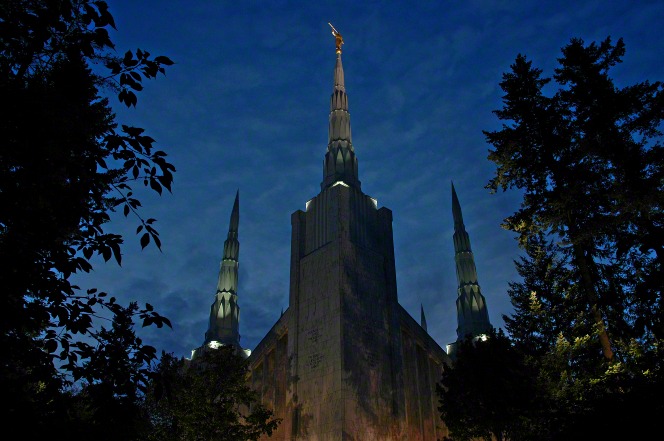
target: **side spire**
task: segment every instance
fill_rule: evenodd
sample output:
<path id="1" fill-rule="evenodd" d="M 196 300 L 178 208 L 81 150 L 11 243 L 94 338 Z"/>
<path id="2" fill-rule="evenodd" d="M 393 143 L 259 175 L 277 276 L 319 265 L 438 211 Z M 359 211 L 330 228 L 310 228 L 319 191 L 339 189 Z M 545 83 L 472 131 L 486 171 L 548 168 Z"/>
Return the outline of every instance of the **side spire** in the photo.
<path id="1" fill-rule="evenodd" d="M 320 186 L 322 190 L 340 181 L 349 186 L 360 188 L 360 182 L 358 178 L 358 164 L 352 143 L 348 98 L 345 88 L 345 81 L 341 55 L 341 45 L 343 41 L 340 34 L 331 25 L 336 44 L 336 61 L 334 71 L 334 83 L 330 106 L 328 137 L 328 144 L 323 167 L 323 181 Z"/>
<path id="2" fill-rule="evenodd" d="M 458 286 L 458 296 L 456 301 L 458 322 L 457 333 L 458 340 L 470 337 L 476 337 L 483 334 L 488 334 L 492 328 L 489 319 L 485 299 L 480 290 L 474 258 L 471 248 L 469 236 L 465 229 L 460 204 L 453 183 L 451 187 L 452 195 L 452 209 L 454 221 L 454 240 L 456 271 Z"/>
<path id="3" fill-rule="evenodd" d="M 239 324 L 240 309 L 238 303 L 237 290 L 238 286 L 239 248 L 238 234 L 239 228 L 239 189 L 235 199 L 230 219 L 228 235 L 224 243 L 223 255 L 220 267 L 216 292 L 214 300 L 211 306 L 209 324 L 205 337 L 205 344 L 214 344 L 229 345 L 241 349 L 240 345 Z"/>
<path id="4" fill-rule="evenodd" d="M 229 227 L 229 238 L 231 233 L 235 235 L 233 237 L 237 238 L 239 226 L 239 190 L 238 188 L 236 195 L 232 211 L 231 216 Z"/>
<path id="5" fill-rule="evenodd" d="M 427 324 L 423 307 L 422 303 L 421 305 L 421 326 L 424 330 L 428 332 L 427 325 Z"/>
<path id="6" fill-rule="evenodd" d="M 455 189 L 453 182 L 451 182 L 452 200 L 452 210 L 453 214 L 454 226 L 455 231 L 464 229 L 463 219 L 460 205 Z"/>

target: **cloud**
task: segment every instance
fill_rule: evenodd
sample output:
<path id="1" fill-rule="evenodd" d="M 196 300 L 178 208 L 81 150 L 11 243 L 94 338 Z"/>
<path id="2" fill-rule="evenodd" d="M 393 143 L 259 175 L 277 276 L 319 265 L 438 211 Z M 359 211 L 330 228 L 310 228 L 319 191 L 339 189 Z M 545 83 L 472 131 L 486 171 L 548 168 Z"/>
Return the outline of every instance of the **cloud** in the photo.
<path id="1" fill-rule="evenodd" d="M 511 261 L 520 254 L 512 235 L 498 227 L 503 218 L 519 207 L 520 193 L 513 191 L 492 195 L 483 187 L 496 169 L 486 158 L 488 147 L 481 130 L 493 130 L 501 124 L 491 112 L 502 106 L 499 82 L 518 52 L 527 54 L 550 76 L 561 46 L 576 34 L 588 39 L 625 36 L 627 59 L 617 70 L 619 81 L 630 83 L 659 75 L 664 39 L 658 31 L 663 2 L 645 1 L 636 5 L 593 1 L 528 3 L 512 1 L 473 0 L 465 3 L 425 2 L 214 2 L 168 2 L 158 8 L 144 3 L 110 2 L 119 27 L 117 47 L 140 47 L 171 56 L 176 62 L 163 78 L 148 83 L 136 109 L 117 108 L 120 118 L 146 128 L 177 167 L 173 195 L 143 197 L 145 215 L 157 218 L 164 251 L 141 250 L 135 235 L 136 222 L 115 215 L 109 227 L 127 236 L 123 266 L 101 265 L 84 282 L 153 303 L 158 310 L 166 311 L 176 326 L 174 331 L 145 329 L 157 347 L 185 355 L 203 340 L 235 190 L 241 189 L 239 302 L 242 312 L 240 327 L 243 345 L 254 347 L 287 306 L 290 270 L 290 215 L 320 191 L 334 59 L 333 40 L 326 22 L 331 21 L 347 39 L 343 54 L 353 131 L 363 190 L 393 211 L 399 297 L 403 305 L 419 322 L 419 304 L 424 303 L 431 335 L 443 346 L 456 338 L 456 288 L 449 181 L 455 182 L 475 256 L 480 282 L 494 326 L 501 324 L 500 315 L 512 310 L 506 294 L 507 282 L 517 277 Z"/>

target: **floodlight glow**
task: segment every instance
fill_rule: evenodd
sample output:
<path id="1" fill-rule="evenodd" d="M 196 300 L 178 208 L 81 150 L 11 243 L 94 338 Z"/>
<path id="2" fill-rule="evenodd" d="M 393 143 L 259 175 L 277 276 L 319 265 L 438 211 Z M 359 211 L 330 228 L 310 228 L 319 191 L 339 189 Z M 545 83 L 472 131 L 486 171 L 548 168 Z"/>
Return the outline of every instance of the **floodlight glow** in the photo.
<path id="1" fill-rule="evenodd" d="M 370 198 L 373 203 L 375 208 L 377 208 L 377 199 L 373 198 L 370 197 Z"/>
<path id="2" fill-rule="evenodd" d="M 349 187 L 345 182 L 341 181 L 337 181 L 331 186 L 333 187 L 339 185 L 341 185 L 345 187 Z"/>

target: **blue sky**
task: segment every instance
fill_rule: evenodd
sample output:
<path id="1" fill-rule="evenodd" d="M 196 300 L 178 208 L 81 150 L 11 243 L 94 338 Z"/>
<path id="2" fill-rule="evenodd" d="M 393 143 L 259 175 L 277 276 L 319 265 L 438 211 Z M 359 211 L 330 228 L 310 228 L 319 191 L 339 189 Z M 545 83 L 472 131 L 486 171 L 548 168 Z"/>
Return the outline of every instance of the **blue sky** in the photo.
<path id="1" fill-rule="evenodd" d="M 561 47 L 575 36 L 588 42 L 623 37 L 628 53 L 613 74 L 618 86 L 662 78 L 664 2 L 658 1 L 394 1 L 108 1 L 119 31 L 112 35 L 119 53 L 140 48 L 175 60 L 165 76 L 146 84 L 136 109 L 125 110 L 114 100 L 119 122 L 144 127 L 177 168 L 173 192 L 162 197 L 143 196 L 144 216 L 157 218 L 164 252 L 151 247 L 141 251 L 135 232 L 136 222 L 116 215 L 108 229 L 127 235 L 122 267 L 98 262 L 93 273 L 78 280 L 82 287 L 95 286 L 125 300 L 148 301 L 173 322 L 173 329 L 148 329 L 140 332 L 148 343 L 182 357 L 203 342 L 235 191 L 240 190 L 240 269 L 239 290 L 241 343 L 252 350 L 288 305 L 290 250 L 290 215 L 320 191 L 334 60 L 334 41 L 327 23 L 331 22 L 344 35 L 343 58 L 353 134 L 363 191 L 393 211 L 399 301 L 418 321 L 420 304 L 424 305 L 430 334 L 443 347 L 456 338 L 456 297 L 450 181 L 454 181 L 473 248 L 481 286 L 493 325 L 503 327 L 502 315 L 512 312 L 506 292 L 509 281 L 518 279 L 512 262 L 520 254 L 512 234 L 500 228 L 501 221 L 519 207 L 520 197 L 515 191 L 491 195 L 484 187 L 494 172 L 482 130 L 495 130 L 500 124 L 491 111 L 501 107 L 500 78 L 520 52 L 551 76 Z"/>

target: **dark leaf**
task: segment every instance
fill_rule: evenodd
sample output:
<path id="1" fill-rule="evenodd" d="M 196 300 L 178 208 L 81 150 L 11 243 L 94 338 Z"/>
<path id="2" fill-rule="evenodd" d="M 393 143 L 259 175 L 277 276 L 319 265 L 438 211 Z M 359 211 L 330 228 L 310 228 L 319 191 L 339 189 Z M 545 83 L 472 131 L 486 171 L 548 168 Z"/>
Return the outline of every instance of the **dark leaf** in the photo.
<path id="1" fill-rule="evenodd" d="M 157 179 L 150 179 L 149 182 L 152 189 L 161 195 L 162 193 L 162 188 Z"/>
<path id="2" fill-rule="evenodd" d="M 46 349 L 48 353 L 53 353 L 57 350 L 58 346 L 57 340 L 53 339 L 47 339 L 44 344 L 45 348 Z"/>
<path id="3" fill-rule="evenodd" d="M 133 57 L 133 55 L 131 51 L 127 51 L 123 59 L 123 64 L 128 65 L 132 59 Z"/>
<path id="4" fill-rule="evenodd" d="M 141 238 L 140 241 L 141 246 L 143 249 L 149 244 L 150 240 L 150 236 L 148 233 L 144 233 Z"/>
<path id="5" fill-rule="evenodd" d="M 115 242 L 116 243 L 111 244 L 112 251 L 118 265 L 121 265 L 122 259 L 121 249 L 119 243 Z"/>
<path id="6" fill-rule="evenodd" d="M 157 63 L 169 66 L 174 64 L 168 57 L 164 56 L 158 56 L 154 59 Z"/>
<path id="7" fill-rule="evenodd" d="M 155 244 L 160 251 L 161 249 L 161 241 L 157 235 L 155 234 L 154 233 L 152 237 L 153 239 Z"/>

